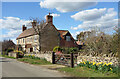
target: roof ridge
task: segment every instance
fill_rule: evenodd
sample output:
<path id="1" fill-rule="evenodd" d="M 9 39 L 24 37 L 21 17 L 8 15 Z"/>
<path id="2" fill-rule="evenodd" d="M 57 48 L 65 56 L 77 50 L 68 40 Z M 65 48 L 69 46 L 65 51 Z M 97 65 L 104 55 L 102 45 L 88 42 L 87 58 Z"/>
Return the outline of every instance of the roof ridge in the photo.
<path id="1" fill-rule="evenodd" d="M 60 31 L 69 31 L 67 30 L 57 30 Z"/>

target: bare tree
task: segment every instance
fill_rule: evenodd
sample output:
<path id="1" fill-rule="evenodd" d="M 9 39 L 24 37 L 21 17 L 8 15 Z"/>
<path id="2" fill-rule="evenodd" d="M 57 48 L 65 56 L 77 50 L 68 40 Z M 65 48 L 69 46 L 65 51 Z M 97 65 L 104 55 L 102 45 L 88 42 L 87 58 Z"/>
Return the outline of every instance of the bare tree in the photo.
<path id="1" fill-rule="evenodd" d="M 41 36 L 44 32 L 44 29 L 43 31 L 45 24 L 44 20 L 41 20 L 37 18 L 36 18 L 32 20 L 34 21 L 32 22 L 31 23 L 33 28 L 35 32 L 35 34 L 39 36 L 38 39 L 39 45 L 39 49 L 37 49 L 40 53 L 41 49 Z"/>
<path id="2" fill-rule="evenodd" d="M 105 34 L 105 33 L 101 31 L 91 30 L 93 31 L 88 32 L 90 31 L 87 32 L 87 31 L 79 34 L 84 34 L 84 39 L 83 41 L 85 42 L 85 46 L 83 47 L 83 51 L 81 52 L 83 52 L 87 55 L 97 56 L 100 55 L 104 55 L 102 54 L 107 55 L 108 55 L 112 53 L 113 53 L 113 48 L 116 53 L 116 49 L 114 49 L 118 46 L 115 47 L 116 44 L 117 46 L 117 41 L 116 40 L 114 41 L 115 45 L 113 45 L 112 40 L 112 38 L 113 40 L 112 35 Z M 83 37 L 79 37 L 79 39 L 83 38 Z M 117 40 L 117 37 L 116 38 Z"/>
<path id="3" fill-rule="evenodd" d="M 15 45 L 16 46 L 12 40 L 5 40 L 2 42 L 0 42 L 2 46 L 2 49 L 0 50 L 5 51 L 8 49 L 12 49 L 11 48 L 15 49 Z"/>
<path id="4" fill-rule="evenodd" d="M 90 31 L 87 31 L 83 32 L 79 32 L 81 33 L 77 35 L 77 40 L 84 42 L 85 42 L 86 38 L 90 36 L 91 34 L 91 32 Z"/>

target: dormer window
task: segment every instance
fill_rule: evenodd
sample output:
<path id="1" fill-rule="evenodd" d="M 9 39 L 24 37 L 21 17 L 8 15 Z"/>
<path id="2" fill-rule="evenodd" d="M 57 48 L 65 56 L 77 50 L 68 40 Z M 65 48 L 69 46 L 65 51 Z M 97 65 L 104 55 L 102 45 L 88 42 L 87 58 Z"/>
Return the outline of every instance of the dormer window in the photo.
<path id="1" fill-rule="evenodd" d="M 66 41 L 71 41 L 71 37 L 70 36 L 66 36 Z"/>

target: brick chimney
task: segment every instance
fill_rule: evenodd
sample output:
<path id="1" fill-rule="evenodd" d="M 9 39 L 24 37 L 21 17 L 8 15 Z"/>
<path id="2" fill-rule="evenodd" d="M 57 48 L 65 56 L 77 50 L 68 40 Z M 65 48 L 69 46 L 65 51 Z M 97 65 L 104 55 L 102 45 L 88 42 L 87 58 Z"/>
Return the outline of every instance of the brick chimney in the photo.
<path id="1" fill-rule="evenodd" d="M 22 27 L 22 31 L 24 31 L 28 28 L 27 27 L 26 28 L 24 24 Z"/>
<path id="2" fill-rule="evenodd" d="M 53 24 L 53 17 L 54 16 L 50 15 L 50 12 L 49 15 L 46 16 L 46 23 L 50 23 Z"/>
<path id="3" fill-rule="evenodd" d="M 36 20 L 33 20 L 32 25 L 32 29 L 35 25 L 36 27 Z"/>

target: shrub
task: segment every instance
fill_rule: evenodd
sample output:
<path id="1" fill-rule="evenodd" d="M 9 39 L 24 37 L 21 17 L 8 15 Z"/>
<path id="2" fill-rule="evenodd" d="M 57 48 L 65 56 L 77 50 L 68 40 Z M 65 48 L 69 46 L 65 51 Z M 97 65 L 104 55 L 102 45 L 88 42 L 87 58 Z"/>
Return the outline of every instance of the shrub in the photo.
<path id="1" fill-rule="evenodd" d="M 119 50 L 119 46 L 118 45 L 120 41 L 120 39 L 118 39 L 119 35 L 119 31 L 118 29 L 120 28 L 116 27 L 115 30 L 116 32 L 111 35 L 105 33 L 101 31 L 100 31 L 99 27 L 97 30 L 97 28 L 90 31 L 81 32 L 81 33 L 77 35 L 77 39 L 86 44 L 85 45 L 85 46 L 82 47 L 83 50 L 81 52 L 86 54 L 89 55 L 96 56 L 100 55 L 100 56 L 104 54 L 108 55 L 106 56 L 110 56 L 114 57 L 112 56 L 118 57 L 119 53 L 118 54 Z"/>
<path id="2" fill-rule="evenodd" d="M 8 49 L 7 52 L 15 51 L 14 50 L 14 49 Z"/>
<path id="3" fill-rule="evenodd" d="M 62 52 L 69 54 L 71 53 L 75 53 L 79 51 L 77 47 L 73 47 L 69 48 L 62 48 Z"/>
<path id="4" fill-rule="evenodd" d="M 6 54 L 4 55 L 8 55 L 8 53 L 14 51 L 14 49 L 7 49 Z"/>
<path id="5" fill-rule="evenodd" d="M 21 51 L 16 52 L 18 53 L 18 57 L 21 58 L 24 56 L 24 53 Z"/>
<path id="6" fill-rule="evenodd" d="M 57 46 L 53 48 L 53 52 L 62 51 L 62 49 L 58 46 Z"/>
<path id="7" fill-rule="evenodd" d="M 3 57 L 5 55 L 9 55 L 7 54 L 15 49 L 7 49 L 6 51 L 2 51 L 1 55 L 2 53 Z"/>
<path id="8" fill-rule="evenodd" d="M 24 57 L 32 59 L 39 59 L 40 61 L 40 58 L 39 57 L 35 57 L 35 55 L 26 55 L 28 56 L 24 56 Z"/>
<path id="9" fill-rule="evenodd" d="M 69 49 L 70 53 L 74 53 L 78 51 L 78 48 L 74 47 Z"/>
<path id="10" fill-rule="evenodd" d="M 17 53 L 18 58 L 22 58 L 24 55 L 24 53 L 22 51 L 14 50 L 15 53 Z"/>

